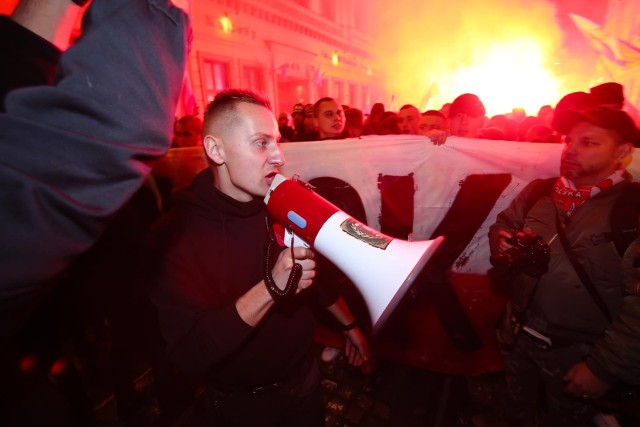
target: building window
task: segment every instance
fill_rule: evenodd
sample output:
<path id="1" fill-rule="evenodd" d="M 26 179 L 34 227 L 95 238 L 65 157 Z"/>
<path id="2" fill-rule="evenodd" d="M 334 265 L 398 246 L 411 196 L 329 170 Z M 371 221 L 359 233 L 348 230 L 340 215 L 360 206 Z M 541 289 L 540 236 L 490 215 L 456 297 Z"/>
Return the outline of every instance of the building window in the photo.
<path id="1" fill-rule="evenodd" d="M 230 63 L 211 59 L 203 59 L 202 64 L 202 75 L 204 96 L 207 104 L 212 101 L 217 93 L 221 91 L 229 88 Z"/>
<path id="2" fill-rule="evenodd" d="M 260 93 L 265 93 L 264 74 L 263 68 L 258 66 L 242 66 L 242 87 Z"/>

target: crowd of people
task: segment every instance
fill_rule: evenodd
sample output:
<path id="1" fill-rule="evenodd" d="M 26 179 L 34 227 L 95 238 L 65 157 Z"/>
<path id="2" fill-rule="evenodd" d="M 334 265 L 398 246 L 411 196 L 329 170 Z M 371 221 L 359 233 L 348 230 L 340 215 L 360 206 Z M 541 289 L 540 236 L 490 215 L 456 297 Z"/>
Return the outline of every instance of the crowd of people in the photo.
<path id="1" fill-rule="evenodd" d="M 337 100 L 324 96 L 313 104 L 295 104 L 290 114 L 282 111 L 278 117 L 281 142 L 298 142 L 331 139 L 357 138 L 362 136 L 373 135 L 407 134 L 428 136 L 436 145 L 442 144 L 448 135 L 471 138 L 512 141 L 557 143 L 561 142 L 561 135 L 552 127 L 552 120 L 555 112 L 560 110 L 600 106 L 622 109 L 624 104 L 623 86 L 618 83 L 608 82 L 591 88 L 589 93 L 583 92 L 576 92 L 568 94 L 559 100 L 555 108 L 550 105 L 545 105 L 540 108 L 535 116 L 527 116 L 522 108 L 513 108 L 512 112 L 487 117 L 484 104 L 477 95 L 470 93 L 462 94 L 449 103 L 445 103 L 438 111 L 433 109 L 422 112 L 414 105 L 405 104 L 396 111 L 386 110 L 385 105 L 379 102 L 372 106 L 369 114 L 365 115 L 361 109 L 340 104 Z"/>
<path id="2" fill-rule="evenodd" d="M 504 426 L 530 426 L 543 407 L 544 426 L 590 426 L 599 412 L 595 401 L 619 385 L 640 383 L 640 192 L 624 166 L 640 142 L 639 128 L 624 110 L 623 86 L 612 82 L 568 95 L 529 118 L 520 110 L 488 118 L 481 99 L 465 92 L 439 110 L 424 111 L 406 104 L 395 113 L 376 103 L 368 115 L 328 97 L 294 107 L 276 119 L 269 100 L 248 90 L 230 89 L 220 92 L 207 107 L 202 120 L 191 115 L 174 121 L 171 114 L 179 96 L 190 37 L 189 2 L 152 0 L 94 0 L 88 10 L 81 39 L 64 54 L 52 44 L 56 19 L 84 2 L 23 0 L 13 16 L 0 19 L 0 30 L 12 39 L 2 50 L 13 67 L 5 70 L 0 117 L 3 249 L 0 264 L 0 424 L 5 425 L 91 425 L 91 409 L 68 350 L 55 335 L 79 332 L 87 320 L 106 319 L 112 335 L 112 366 L 120 414 L 124 421 L 132 415 L 131 356 L 142 348 L 153 371 L 167 424 L 176 410 L 177 370 L 203 389 L 186 425 L 324 426 L 318 362 L 313 351 L 315 306 L 326 309 L 343 335 L 345 357 L 354 366 L 364 366 L 374 359 L 365 327 L 331 280 L 319 280 L 323 273 L 317 253 L 307 247 L 284 249 L 273 232 L 263 199 L 285 159 L 279 143 L 397 134 L 423 135 L 439 146 L 448 136 L 513 141 L 564 143 L 558 177 L 531 182 L 496 219 L 489 236 L 496 277 L 504 282 L 509 298 L 498 332 L 504 357 L 508 402 L 503 402 Z M 168 149 L 202 145 L 209 165 L 166 204 L 150 172 L 152 163 Z M 101 55 L 108 50 L 119 68 L 105 67 Z"/>

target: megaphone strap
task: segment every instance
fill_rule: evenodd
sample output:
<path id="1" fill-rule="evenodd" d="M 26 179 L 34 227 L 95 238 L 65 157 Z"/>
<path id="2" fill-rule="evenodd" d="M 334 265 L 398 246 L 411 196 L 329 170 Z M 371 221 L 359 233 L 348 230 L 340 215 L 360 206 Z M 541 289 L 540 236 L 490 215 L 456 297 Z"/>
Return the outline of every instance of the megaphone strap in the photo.
<path id="1" fill-rule="evenodd" d="M 290 249 L 292 260 L 294 263 L 285 287 L 284 289 L 280 289 L 275 282 L 272 275 L 272 271 L 273 265 L 272 261 L 274 254 L 274 241 L 270 232 L 269 234 L 270 238 L 266 245 L 265 252 L 265 260 L 264 279 L 266 287 L 271 296 L 276 302 L 285 298 L 295 293 L 299 282 L 302 276 L 302 266 L 298 263 L 295 262 L 293 241 Z"/>

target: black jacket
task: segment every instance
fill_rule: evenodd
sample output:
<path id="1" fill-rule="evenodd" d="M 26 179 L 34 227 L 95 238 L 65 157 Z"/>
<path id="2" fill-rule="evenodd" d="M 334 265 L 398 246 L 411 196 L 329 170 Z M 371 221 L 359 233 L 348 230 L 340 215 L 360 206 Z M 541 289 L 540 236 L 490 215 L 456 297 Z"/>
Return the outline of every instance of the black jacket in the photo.
<path id="1" fill-rule="evenodd" d="M 213 185 L 213 175 L 208 168 L 197 176 L 190 187 L 179 197 L 174 210 L 160 220 L 153 233 L 152 242 L 157 251 L 156 263 L 154 268 L 155 282 L 151 297 L 158 309 L 162 331 L 167 344 L 170 358 L 185 372 L 207 374 L 211 383 L 224 387 L 250 387 L 273 383 L 288 378 L 308 356 L 312 346 L 314 323 L 308 300 L 318 290 L 298 294 L 291 303 L 275 305 L 265 319 L 254 329 L 239 317 L 235 305 L 237 299 L 262 280 L 264 249 L 268 236 L 266 224 L 266 206 L 260 198 L 247 203 L 239 202 L 218 191 Z M 335 301 L 335 295 L 326 298 L 328 303 Z"/>

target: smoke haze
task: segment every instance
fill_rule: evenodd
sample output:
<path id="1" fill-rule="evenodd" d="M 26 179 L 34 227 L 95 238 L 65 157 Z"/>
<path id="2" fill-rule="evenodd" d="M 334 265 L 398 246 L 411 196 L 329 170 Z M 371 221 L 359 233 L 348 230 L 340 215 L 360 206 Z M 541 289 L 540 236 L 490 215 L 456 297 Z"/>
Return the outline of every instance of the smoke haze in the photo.
<path id="1" fill-rule="evenodd" d="M 470 92 L 478 95 L 484 101 L 488 115 L 510 112 L 513 107 L 524 107 L 529 115 L 536 114 L 539 107 L 545 104 L 555 104 L 562 95 L 572 91 L 588 89 L 591 76 L 583 65 L 590 58 L 573 58 L 563 50 L 563 33 L 557 21 L 555 4 L 542 0 L 517 1 L 497 0 L 434 0 L 430 1 L 408 0 L 397 2 L 375 0 L 371 7 L 371 34 L 376 55 L 380 60 L 377 65 L 386 82 L 389 99 L 381 100 L 390 108 L 397 108 L 406 103 L 412 103 L 422 110 L 440 107 L 462 93 Z"/>

